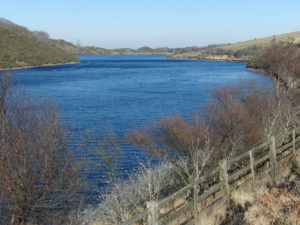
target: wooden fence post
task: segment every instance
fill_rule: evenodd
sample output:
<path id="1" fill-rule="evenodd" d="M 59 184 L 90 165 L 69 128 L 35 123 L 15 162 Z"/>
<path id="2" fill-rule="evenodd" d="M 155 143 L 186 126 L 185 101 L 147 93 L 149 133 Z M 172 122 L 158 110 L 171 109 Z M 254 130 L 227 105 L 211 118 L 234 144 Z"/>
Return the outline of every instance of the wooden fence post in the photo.
<path id="1" fill-rule="evenodd" d="M 148 225 L 158 225 L 157 218 L 157 202 L 155 201 L 150 201 L 146 203 L 146 207 L 149 209 L 148 220 Z"/>
<path id="2" fill-rule="evenodd" d="M 228 177 L 228 166 L 227 159 L 225 159 L 220 162 L 220 181 L 222 185 L 225 190 L 225 194 L 226 202 L 228 205 L 230 202 L 230 193 Z"/>
<path id="3" fill-rule="evenodd" d="M 249 151 L 250 163 L 252 178 L 252 182 L 254 185 L 255 181 L 255 164 L 253 156 L 252 150 Z"/>
<path id="4" fill-rule="evenodd" d="M 199 185 L 195 182 L 193 186 L 193 190 L 194 206 L 194 224 L 197 225 L 199 220 L 198 215 L 198 207 L 199 191 Z"/>
<path id="5" fill-rule="evenodd" d="M 292 151 L 294 155 L 296 150 L 295 149 L 295 138 L 296 134 L 295 133 L 295 128 L 292 132 L 292 142 L 293 144 Z"/>
<path id="6" fill-rule="evenodd" d="M 269 152 L 271 168 L 273 179 L 276 184 L 277 184 L 278 181 L 277 176 L 277 164 L 276 149 L 276 145 L 275 138 L 273 135 L 271 138 L 270 136 L 270 141 Z"/>

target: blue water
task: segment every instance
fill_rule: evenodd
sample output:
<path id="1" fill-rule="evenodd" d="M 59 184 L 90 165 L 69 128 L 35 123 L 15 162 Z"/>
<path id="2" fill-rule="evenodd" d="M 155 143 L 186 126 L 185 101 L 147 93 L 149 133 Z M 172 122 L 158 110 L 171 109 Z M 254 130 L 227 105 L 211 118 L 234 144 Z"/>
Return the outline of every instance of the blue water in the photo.
<path id="1" fill-rule="evenodd" d="M 129 131 L 155 121 L 165 116 L 180 114 L 187 118 L 194 112 L 199 112 L 210 98 L 210 91 L 221 85 L 237 83 L 242 79 L 252 79 L 264 85 L 270 85 L 270 81 L 266 77 L 259 74 L 245 69 L 245 63 L 184 60 L 174 60 L 166 59 L 162 56 L 82 56 L 80 64 L 34 68 L 15 71 L 15 79 L 20 89 L 25 90 L 28 96 L 37 99 L 50 98 L 60 106 L 65 126 L 74 132 L 75 137 L 87 129 L 92 128 L 100 135 L 107 126 L 122 138 Z M 122 157 L 122 169 L 130 169 L 135 166 L 141 154 L 129 145 L 125 145 Z"/>

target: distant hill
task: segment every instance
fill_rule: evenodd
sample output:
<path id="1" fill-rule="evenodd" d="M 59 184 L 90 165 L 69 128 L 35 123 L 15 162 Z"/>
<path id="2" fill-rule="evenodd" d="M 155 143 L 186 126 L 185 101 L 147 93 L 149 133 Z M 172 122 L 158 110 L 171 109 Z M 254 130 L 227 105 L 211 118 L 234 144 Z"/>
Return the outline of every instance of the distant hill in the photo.
<path id="1" fill-rule="evenodd" d="M 59 48 L 47 37 L 47 33 L 43 32 L 33 32 L 24 27 L 15 24 L 5 19 L 0 18 L 0 69 L 6 69 L 24 67 L 38 66 L 48 64 L 61 64 L 79 61 L 77 57 L 61 48 Z"/>
<path id="2" fill-rule="evenodd" d="M 89 46 L 81 46 L 62 40 L 51 39 L 47 33 L 43 31 L 31 31 L 25 27 L 20 26 L 0 17 L 0 69 L 19 68 L 44 65 L 59 64 L 77 62 L 80 60 L 75 56 L 84 55 L 121 55 L 144 54 L 162 54 L 166 55 L 170 58 L 197 59 L 231 61 L 247 61 L 260 53 L 264 46 L 282 42 L 287 42 L 300 45 L 300 31 L 251 40 L 230 44 L 213 45 L 202 47 L 170 48 L 165 47 L 154 49 L 146 46 L 136 49 L 125 48 L 113 49 L 107 49 L 99 47 Z"/>
<path id="3" fill-rule="evenodd" d="M 75 55 L 95 55 L 110 54 L 110 51 L 106 49 L 98 47 L 92 47 L 94 46 L 88 47 L 75 45 L 72 43 L 68 42 L 64 40 L 48 39 L 43 40 L 65 51 Z"/>
<path id="4" fill-rule="evenodd" d="M 149 47 L 143 47 L 136 49 L 127 48 L 111 49 L 107 49 L 98 47 L 90 46 L 78 46 L 66 41 L 62 40 L 53 40 L 52 38 L 51 43 L 60 48 L 70 53 L 77 55 L 130 55 L 141 54 L 145 55 L 158 54 L 168 54 L 174 50 L 167 48 L 159 48 L 153 49 Z"/>
<path id="5" fill-rule="evenodd" d="M 25 27 L 16 24 L 3 18 L 0 18 L 0 70 L 2 69 L 23 68 L 36 66 L 61 64 L 79 62 L 79 59 L 75 56 L 84 55 L 121 55 L 144 54 L 167 54 L 174 53 L 174 49 L 162 48 L 153 49 L 149 47 L 145 46 L 138 49 L 123 48 L 117 49 L 108 49 L 91 46 L 81 46 L 62 40 L 51 39 L 47 33 L 43 31 L 31 31 Z"/>
<path id="6" fill-rule="evenodd" d="M 158 54 L 169 54 L 175 50 L 167 47 L 163 48 L 157 48 L 153 49 L 149 47 L 145 46 L 137 49 L 125 48 L 111 49 L 107 49 L 99 47 L 91 46 L 83 46 L 75 45 L 72 43 L 68 42 L 64 40 L 59 40 L 40 37 L 42 38 L 44 42 L 54 45 L 59 48 L 72 54 L 80 56 L 81 55 L 128 55 L 141 54 L 145 55 Z"/>
<path id="7" fill-rule="evenodd" d="M 236 43 L 224 46 L 223 49 L 234 50 L 242 49 L 247 48 L 252 46 L 256 46 L 260 47 L 270 45 L 275 43 L 284 42 L 289 42 L 297 44 L 300 43 L 300 31 L 296 32 L 292 32 L 284 34 L 276 35 L 275 35 L 268 37 L 251 40 Z"/>
<path id="8" fill-rule="evenodd" d="M 273 44 L 282 42 L 286 42 L 296 44 L 300 44 L 300 31 L 298 32 L 294 32 L 262 38 L 241 42 L 230 44 L 214 45 L 203 47 L 196 47 L 184 48 L 176 53 L 169 56 L 169 58 L 199 59 L 210 60 L 247 61 L 251 59 L 254 56 L 258 55 L 261 51 L 263 47 Z"/>

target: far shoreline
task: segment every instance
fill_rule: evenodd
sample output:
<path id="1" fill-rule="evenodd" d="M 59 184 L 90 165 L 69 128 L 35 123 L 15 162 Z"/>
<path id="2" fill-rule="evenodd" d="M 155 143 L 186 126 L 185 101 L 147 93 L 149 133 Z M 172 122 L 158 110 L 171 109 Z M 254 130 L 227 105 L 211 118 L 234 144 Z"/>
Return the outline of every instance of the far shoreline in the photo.
<path id="1" fill-rule="evenodd" d="M 191 57 L 191 58 L 184 57 L 180 58 L 181 57 L 175 58 L 169 57 L 168 55 L 162 54 L 151 54 L 152 55 L 162 55 L 166 56 L 164 58 L 168 60 L 189 60 L 202 61 L 229 62 L 243 63 L 247 63 L 249 60 L 243 59 L 231 59 L 233 60 L 228 59 L 224 59 L 218 58 L 220 59 L 214 58 L 195 58 Z M 12 67 L 14 68 L 0 68 L 0 72 L 11 71 L 26 69 L 36 68 L 41 67 L 45 67 L 49 66 L 50 67 L 55 66 L 68 65 L 72 65 L 82 63 L 79 61 L 77 62 L 60 63 L 56 64 L 45 64 L 34 66 Z M 255 72 L 256 72 L 262 75 L 268 75 L 262 70 L 258 69 L 250 68 L 246 66 L 245 69 Z M 114 56 L 121 55 L 135 55 L 139 56 L 144 55 L 142 54 L 106 54 L 109 55 L 116 55 Z M 102 55 L 106 55 L 104 54 L 93 54 L 90 56 Z M 89 56 L 87 55 L 76 55 L 79 56 Z M 151 55 L 149 54 L 144 54 L 145 55 Z"/>
<path id="2" fill-rule="evenodd" d="M 81 61 L 77 62 L 70 62 L 66 63 L 50 64 L 45 64 L 34 66 L 25 66 L 21 67 L 5 68 L 1 68 L 0 71 L 11 71 L 18 70 L 27 69 L 34 68 L 52 66 L 68 65 L 70 65 L 79 64 L 80 62 Z"/>
<path id="3" fill-rule="evenodd" d="M 148 53 L 142 54 L 138 54 L 134 53 L 136 54 L 93 54 L 90 56 L 97 55 L 122 55 L 135 55 L 139 56 L 144 55 L 161 55 L 165 56 L 165 59 L 174 60 L 188 60 L 207 61 L 226 62 L 237 62 L 246 63 L 250 60 L 242 59 L 233 59 L 215 58 L 206 57 L 208 58 L 202 58 L 190 57 L 192 58 L 184 57 L 173 57 L 169 55 L 165 54 L 146 54 Z M 81 61 L 77 62 L 60 63 L 56 64 L 45 64 L 33 66 L 27 66 L 8 68 L 0 68 L 0 71 L 10 71 L 26 69 L 42 67 L 53 66 L 68 65 L 79 64 L 80 62 Z M 87 55 L 77 55 L 77 57 L 80 56 L 89 56 Z M 260 73 L 262 73 L 258 71 L 254 71 Z M 246 67 L 246 69 L 250 69 L 248 68 Z"/>
<path id="4" fill-rule="evenodd" d="M 242 62 L 246 63 L 249 62 L 249 59 L 242 59 L 230 58 L 232 59 L 228 58 L 223 58 L 219 57 L 221 58 L 207 57 L 200 58 L 198 57 L 174 57 L 170 56 L 172 57 L 167 57 L 165 58 L 170 59 L 187 60 L 191 60 L 208 61 L 214 61 L 218 62 L 216 61 L 225 62 Z"/>

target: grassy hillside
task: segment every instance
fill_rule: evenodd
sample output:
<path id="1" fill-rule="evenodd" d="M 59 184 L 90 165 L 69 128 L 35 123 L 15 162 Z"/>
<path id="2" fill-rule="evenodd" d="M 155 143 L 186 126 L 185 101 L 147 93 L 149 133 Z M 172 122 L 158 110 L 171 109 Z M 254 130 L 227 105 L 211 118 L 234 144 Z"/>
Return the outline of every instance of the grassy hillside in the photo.
<path id="1" fill-rule="evenodd" d="M 37 66 L 45 64 L 56 64 L 72 62 L 77 62 L 78 58 L 71 54 L 61 49 L 50 43 L 47 43 L 40 37 L 35 33 L 28 30 L 27 28 L 19 26 L 11 22 L 4 19 L 0 19 L 0 69 L 10 68 L 14 68 L 32 66 Z"/>
<path id="2" fill-rule="evenodd" d="M 278 43 L 283 43 L 281 42 L 287 43 L 300 44 L 300 31 L 298 32 L 294 32 L 262 38 L 240 42 L 232 44 L 220 45 L 216 45 L 208 46 L 200 48 L 185 48 L 175 54 L 171 55 L 170 58 L 205 59 L 212 60 L 216 60 L 245 61 L 249 61 L 252 57 L 260 54 L 263 47 Z"/>
<path id="3" fill-rule="evenodd" d="M 271 36 L 269 37 L 262 38 L 251 40 L 245 41 L 223 46 L 222 48 L 228 50 L 237 50 L 247 48 L 253 46 L 266 46 L 272 44 L 281 42 L 285 42 L 300 43 L 300 31 L 296 32 L 292 32 L 284 34 Z"/>
<path id="4" fill-rule="evenodd" d="M 42 40 L 55 46 L 62 49 L 63 50 L 75 55 L 136 55 L 141 54 L 145 55 L 158 54 L 168 54 L 175 51 L 173 50 L 175 49 L 164 47 L 166 48 L 157 48 L 153 49 L 149 47 L 145 46 L 137 49 L 128 48 L 108 49 L 92 46 L 83 46 L 75 45 L 72 43 L 68 42 L 64 40 L 58 40 L 46 38 L 42 38 Z"/>

